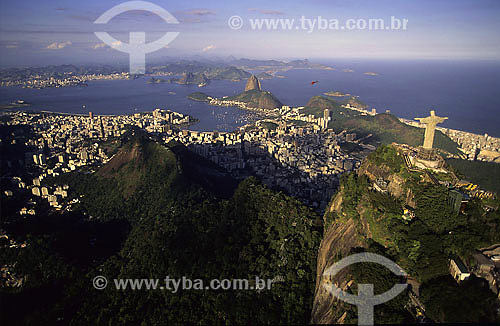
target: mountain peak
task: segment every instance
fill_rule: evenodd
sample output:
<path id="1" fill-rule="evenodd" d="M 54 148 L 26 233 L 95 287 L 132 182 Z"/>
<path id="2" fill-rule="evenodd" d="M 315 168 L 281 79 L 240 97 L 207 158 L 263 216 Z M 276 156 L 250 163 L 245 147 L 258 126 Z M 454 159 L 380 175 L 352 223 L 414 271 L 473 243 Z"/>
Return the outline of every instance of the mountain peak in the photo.
<path id="1" fill-rule="evenodd" d="M 112 159 L 98 170 L 97 175 L 101 177 L 114 179 L 122 190 L 124 197 L 128 198 L 138 189 L 144 188 L 167 187 L 173 192 L 189 191 L 200 187 L 219 197 L 227 197 L 231 195 L 235 187 L 235 182 L 227 172 L 212 162 L 192 152 L 180 143 L 172 142 L 165 145 L 152 140 L 141 130 L 131 130 L 122 140 L 122 145 Z"/>
<path id="2" fill-rule="evenodd" d="M 252 75 L 248 80 L 244 91 L 255 90 L 261 91 L 261 87 L 260 82 L 256 76 L 254 75 Z"/>

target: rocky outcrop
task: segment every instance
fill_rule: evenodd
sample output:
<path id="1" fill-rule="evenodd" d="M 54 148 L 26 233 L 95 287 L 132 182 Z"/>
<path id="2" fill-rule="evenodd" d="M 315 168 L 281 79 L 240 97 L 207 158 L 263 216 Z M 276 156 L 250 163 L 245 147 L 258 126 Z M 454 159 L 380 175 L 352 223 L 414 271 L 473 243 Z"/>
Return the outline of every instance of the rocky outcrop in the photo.
<path id="1" fill-rule="evenodd" d="M 227 98 L 230 100 L 234 100 L 246 103 L 247 107 L 252 108 L 267 109 L 271 110 L 276 108 L 280 108 L 283 104 L 270 92 L 261 90 L 261 86 L 259 81 L 255 75 L 252 75 L 248 80 L 244 92 L 235 96 Z"/>
<path id="2" fill-rule="evenodd" d="M 272 110 L 270 109 L 280 108 L 283 104 L 271 93 L 266 91 L 256 90 L 250 90 L 242 93 L 236 96 L 228 98 L 232 100 L 240 101 L 246 103 L 248 107 L 252 108 L 267 109 Z"/>
<path id="3" fill-rule="evenodd" d="M 409 206 L 415 208 L 416 206 L 413 193 L 410 188 L 405 187 L 405 179 L 401 175 L 395 174 L 390 172 L 390 168 L 384 164 L 380 165 L 377 165 L 367 161 L 366 160 L 358 170 L 358 175 L 366 175 L 371 182 L 375 182 L 379 178 L 386 180 L 388 184 L 387 190 L 393 197 L 401 199 Z"/>
<path id="4" fill-rule="evenodd" d="M 149 79 L 147 83 L 150 84 L 157 84 L 164 83 L 167 81 L 164 79 L 159 78 L 151 77 L 151 79 Z"/>
<path id="5" fill-rule="evenodd" d="M 256 90 L 261 91 L 261 87 L 260 82 L 256 76 L 254 75 L 252 75 L 248 80 L 245 87 L 245 91 Z"/>
<path id="6" fill-rule="evenodd" d="M 258 107 L 260 108 L 269 109 L 280 108 L 283 104 L 275 97 L 269 92 L 261 92 L 260 96 L 258 99 Z"/>
<path id="7" fill-rule="evenodd" d="M 280 108 L 284 105 L 270 92 L 261 90 L 261 86 L 260 83 L 255 75 L 252 75 L 248 80 L 246 86 L 245 91 L 237 95 L 229 97 L 223 97 L 224 100 L 232 101 L 236 101 L 240 102 L 245 103 L 247 108 L 258 109 L 264 109 L 271 110 L 276 108 Z M 196 101 L 200 101 L 209 102 L 211 98 L 207 94 L 196 92 L 189 95 L 188 98 Z M 189 73 L 184 77 L 190 78 Z"/>
<path id="8" fill-rule="evenodd" d="M 193 85 L 200 84 L 205 83 L 203 84 L 207 84 L 211 81 L 206 77 L 206 75 L 202 73 L 198 74 L 194 74 L 194 73 L 189 72 L 184 74 L 183 75 L 180 79 L 173 78 L 169 81 L 172 83 L 175 83 L 183 85 Z"/>
<path id="9" fill-rule="evenodd" d="M 334 276 L 323 275 L 324 271 L 340 259 L 338 257 L 346 257 L 354 247 L 364 247 L 359 228 L 353 219 L 342 220 L 338 218 L 333 224 L 329 225 L 326 229 L 318 251 L 316 283 L 313 307 L 311 315 L 311 323 L 316 324 L 333 324 L 342 323 L 342 318 L 345 311 L 344 303 L 333 297 L 324 286 L 334 283 L 338 288 L 343 288 L 350 282 L 349 270 L 345 269 L 341 271 Z M 341 214 L 342 192 L 339 192 L 330 204 L 325 215 L 325 216 L 332 213 Z"/>
<path id="10" fill-rule="evenodd" d="M 325 286 L 334 283 L 337 287 L 345 290 L 353 279 L 348 267 L 333 276 L 323 275 L 324 271 L 344 257 L 348 256 L 353 248 L 368 247 L 368 241 L 373 235 L 367 218 L 370 214 L 366 212 L 367 207 L 361 203 L 370 202 L 365 193 L 356 208 L 359 218 L 355 219 L 343 209 L 344 195 L 346 190 L 345 185 L 341 185 L 339 192 L 333 198 L 325 212 L 324 218 L 325 230 L 318 253 L 317 264 L 317 278 L 311 318 L 311 324 L 343 324 L 350 305 L 332 296 Z M 405 180 L 398 175 L 392 174 L 389 167 L 383 164 L 378 165 L 366 160 L 356 172 L 359 177 L 366 176 L 371 183 L 380 178 L 388 181 L 388 189 L 391 194 L 400 197 L 407 195 L 403 185 Z"/>
<path id="11" fill-rule="evenodd" d="M 402 176 L 395 174 L 393 174 L 388 177 L 388 192 L 393 196 L 397 198 L 401 198 L 402 196 L 406 194 L 406 190 L 404 186 L 405 182 L 405 180 Z"/>
<path id="12" fill-rule="evenodd" d="M 364 161 L 362 165 L 360 167 L 357 172 L 358 175 L 366 175 L 370 181 L 374 181 L 379 178 L 386 179 L 391 175 L 389 167 L 385 165 L 377 165 L 372 163 L 368 161 Z"/>

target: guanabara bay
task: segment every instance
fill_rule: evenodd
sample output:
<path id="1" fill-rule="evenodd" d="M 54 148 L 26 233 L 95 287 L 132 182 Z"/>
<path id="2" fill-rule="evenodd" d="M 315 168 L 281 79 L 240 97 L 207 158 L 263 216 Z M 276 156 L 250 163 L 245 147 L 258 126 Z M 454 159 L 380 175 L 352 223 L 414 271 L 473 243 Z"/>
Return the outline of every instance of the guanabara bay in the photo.
<path id="1" fill-rule="evenodd" d="M 500 86 L 500 2 L 484 0 L 398 1 L 277 1 L 264 3 L 244 1 L 95 1 L 58 3 L 29 0 L 3 3 L 0 12 L 0 292 L 0 325 L 302 325 L 307 324 L 348 325 L 500 325 L 500 98 L 496 95 Z"/>

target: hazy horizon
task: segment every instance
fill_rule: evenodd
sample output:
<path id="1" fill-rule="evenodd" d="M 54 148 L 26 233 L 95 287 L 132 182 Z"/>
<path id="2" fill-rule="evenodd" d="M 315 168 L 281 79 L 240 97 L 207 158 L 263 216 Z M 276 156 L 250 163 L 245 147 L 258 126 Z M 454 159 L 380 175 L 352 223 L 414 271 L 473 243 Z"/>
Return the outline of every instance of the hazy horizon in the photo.
<path id="1" fill-rule="evenodd" d="M 165 48 L 147 55 L 148 60 L 162 60 L 166 57 L 186 57 L 200 55 L 209 58 L 231 56 L 258 59 L 283 59 L 306 58 L 313 60 L 325 60 L 351 58 L 357 60 L 500 60 L 500 42 L 498 38 L 500 2 L 489 0 L 452 0 L 405 2 L 381 1 L 368 3 L 356 0 L 348 2 L 314 0 L 306 3 L 277 1 L 272 3 L 261 1 L 239 3 L 188 1 L 155 1 L 151 2 L 169 11 L 180 24 L 166 24 L 157 14 L 144 11 L 131 11 L 120 14 L 105 25 L 97 25 L 93 22 L 107 10 L 125 1 L 101 1 L 93 0 L 82 3 L 69 3 L 65 1 L 51 0 L 42 3 L 32 0 L 4 3 L 0 4 L 0 44 L 1 66 L 35 66 L 66 63 L 80 64 L 120 62 L 127 63 L 128 54 L 111 49 L 93 34 L 97 31 L 106 31 L 121 42 L 127 43 L 131 31 L 146 31 L 146 42 L 154 41 L 169 31 L 180 32 L 179 36 Z M 383 19 L 388 23 L 392 17 L 409 21 L 406 30 L 331 30 L 320 27 L 320 20 L 337 20 L 342 24 L 351 19 Z M 294 20 L 294 28 L 251 29 L 251 20 Z M 243 26 L 230 28 L 228 19 L 235 16 L 240 18 Z M 303 16 L 312 22 L 317 19 L 316 25 L 298 25 Z"/>

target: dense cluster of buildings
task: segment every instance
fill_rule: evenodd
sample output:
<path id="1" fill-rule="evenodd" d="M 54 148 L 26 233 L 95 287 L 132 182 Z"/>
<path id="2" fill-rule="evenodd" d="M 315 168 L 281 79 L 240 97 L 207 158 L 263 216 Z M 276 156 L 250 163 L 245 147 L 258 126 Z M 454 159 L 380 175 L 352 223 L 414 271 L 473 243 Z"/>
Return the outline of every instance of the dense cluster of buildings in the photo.
<path id="1" fill-rule="evenodd" d="M 487 134 L 479 135 L 462 131 L 443 128 L 438 128 L 444 133 L 461 146 L 458 148 L 466 155 L 469 160 L 476 160 L 483 161 L 500 163 L 500 138 L 492 137 Z"/>
<path id="2" fill-rule="evenodd" d="M 2 123 L 13 126 L 26 124 L 31 127 L 29 137 L 11 138 L 12 144 L 19 139 L 32 149 L 16 162 L 10 158 L 1 158 L 8 167 L 20 163 L 28 174 L 9 176 L 13 189 L 5 189 L 5 197 L 13 196 L 17 189 L 29 194 L 18 212 L 20 216 L 36 215 L 41 204 L 49 209 L 70 211 L 80 199 L 68 197 L 69 185 L 50 182 L 51 177 L 83 168 L 92 171 L 111 159 L 120 144 L 117 140 L 131 126 L 139 127 L 168 143 L 173 140 L 183 143 L 194 152 L 224 168 L 234 177 L 240 180 L 252 175 L 257 177 L 271 188 L 281 190 L 320 212 L 325 209 L 337 188 L 342 174 L 359 167 L 360 163 L 374 148 L 356 138 L 356 134 L 345 131 L 337 133 L 327 127 L 331 114 L 326 108 L 321 117 L 302 114 L 302 108 L 283 107 L 262 112 L 263 119 L 244 126 L 233 132 L 199 132 L 180 128 L 196 121 L 189 116 L 167 110 L 157 109 L 151 112 L 114 116 L 77 115 L 46 113 L 8 112 L 9 118 Z M 467 188 L 455 177 L 441 179 L 434 177 L 430 171 L 443 174 L 449 174 L 439 163 L 442 159 L 422 156 L 418 149 L 402 144 L 396 146 L 403 155 L 408 169 L 423 171 L 436 184 L 445 184 L 450 187 L 449 204 L 460 211 L 465 200 L 476 193 L 492 197 L 493 195 L 471 186 Z M 465 263 L 458 257 L 449 260 L 450 274 L 459 282 L 466 280 L 473 274 L 486 279 L 495 294 L 500 295 L 500 276 L 498 269 L 500 262 L 500 247 L 495 246 L 480 251 Z M 497 139 L 485 136 L 482 142 L 479 136 L 467 133 L 469 139 L 477 139 L 482 149 L 499 150 Z M 0 274 L 14 286 L 20 286 L 23 280 L 12 274 L 10 267 L 5 267 Z M 403 208 L 402 220 L 409 224 L 415 216 L 415 208 L 407 203 Z M 388 181 L 380 177 L 373 180 L 373 188 L 380 192 L 388 192 Z M 448 135 L 454 135 L 463 142 L 463 136 L 446 129 Z M 345 147 L 356 148 L 346 152 Z M 438 164 L 429 167 L 429 162 Z M 363 114 L 373 114 L 367 111 Z"/>
<path id="3" fill-rule="evenodd" d="M 174 140 L 182 142 L 194 151 L 226 169 L 237 179 L 252 175 L 257 176 L 270 187 L 284 190 L 289 194 L 320 210 L 326 206 L 337 186 L 341 174 L 358 166 L 360 162 L 374 147 L 356 140 L 356 134 L 343 131 L 337 134 L 328 127 L 330 112 L 326 108 L 321 117 L 303 114 L 302 107 L 294 108 L 284 106 L 271 110 L 260 110 L 261 119 L 234 132 L 200 132 L 176 129 L 196 121 L 189 116 L 167 110 L 156 109 L 152 112 L 114 116 L 74 115 L 64 114 L 13 112 L 9 113 L 11 120 L 6 124 L 31 126 L 33 135 L 25 144 L 37 150 L 26 154 L 23 164 L 37 167 L 39 173 L 30 180 L 18 180 L 19 187 L 30 187 L 33 195 L 46 198 L 52 207 L 61 207 L 58 198 L 64 199 L 64 184 L 45 189 L 39 185 L 44 178 L 72 171 L 83 166 L 97 167 L 108 161 L 114 149 L 107 143 L 107 139 L 121 136 L 129 126 L 136 126 L 161 137 L 167 142 Z M 445 133 L 459 142 L 465 152 L 473 142 L 482 151 L 497 152 L 500 146 L 497 138 L 482 136 L 446 129 Z M 341 150 L 340 144 L 355 143 L 356 152 L 351 153 Z M 219 102 L 210 104 L 244 106 L 233 101 L 210 99 Z M 371 115 L 377 112 L 346 106 L 350 109 L 361 110 L 363 114 Z M 30 210 L 26 209 L 23 213 L 28 214 Z M 404 121 L 414 125 L 419 123 Z M 7 165 L 13 164 L 7 159 Z"/>
<path id="4" fill-rule="evenodd" d="M 481 135 L 463 131 L 440 127 L 435 128 L 449 137 L 459 145 L 459 149 L 468 160 L 475 160 L 500 163 L 500 138 L 492 137 L 487 134 Z M 347 104 L 346 104 L 341 107 L 359 112 L 362 115 L 371 116 L 375 116 L 377 113 L 376 109 L 366 109 Z M 408 125 L 420 128 L 425 128 L 425 124 L 417 121 L 401 118 L 399 118 L 400 121 Z M 386 110 L 386 113 L 390 113 L 390 110 Z"/>
<path id="5" fill-rule="evenodd" d="M 99 74 L 87 74 L 75 75 L 71 73 L 60 75 L 39 75 L 37 74 L 31 75 L 26 78 L 15 79 L 0 81 L 0 87 L 5 86 L 21 86 L 24 88 L 31 88 L 40 89 L 52 87 L 57 87 L 55 88 L 74 86 L 85 85 L 87 81 L 98 80 L 108 80 L 129 79 L 130 77 L 129 72 L 121 72 L 123 73 Z"/>
<path id="6" fill-rule="evenodd" d="M 469 263 L 472 272 L 478 277 L 483 278 L 487 280 L 491 291 L 497 295 L 500 299 L 500 244 L 496 244 L 489 247 L 480 249 L 476 253 L 472 255 L 473 257 Z"/>
<path id="7" fill-rule="evenodd" d="M 176 128 L 194 122 L 193 118 L 179 113 L 158 109 L 152 112 L 115 116 L 74 115 L 64 114 L 15 112 L 9 113 L 10 117 L 9 125 L 31 125 L 33 133 L 25 143 L 35 150 L 25 154 L 22 164 L 29 167 L 33 174 L 30 180 L 16 179 L 16 184 L 21 188 L 27 188 L 34 196 L 44 198 L 55 208 L 59 208 L 67 195 L 66 185 L 44 185 L 43 180 L 48 176 L 55 176 L 86 166 L 92 169 L 107 162 L 113 153 L 113 148 L 107 140 L 121 136 L 129 126 L 135 126 L 160 136 L 167 142 L 174 140 L 180 141 L 198 153 L 225 168 L 237 178 L 255 175 L 271 187 L 281 189 L 318 209 L 324 209 L 336 188 L 340 174 L 357 166 L 370 149 L 360 149 L 355 157 L 340 150 L 340 144 L 354 140 L 356 135 L 343 132 L 336 134 L 326 127 L 329 119 L 329 113 L 326 109 L 322 118 L 300 114 L 300 108 L 292 108 L 284 106 L 268 113 L 268 119 L 260 120 L 253 124 L 247 125 L 232 133 L 212 132 L 197 132 Z M 22 214 L 30 214 L 29 206 Z M 11 161 L 7 160 L 7 165 L 13 165 Z"/>
<path id="8" fill-rule="evenodd" d="M 168 131 L 164 137 L 165 142 L 175 140 L 183 143 L 194 151 L 226 169 L 236 178 L 244 178 L 250 175 L 255 175 L 271 188 L 280 189 L 319 210 L 323 210 L 336 189 L 341 174 L 358 166 L 363 158 L 373 149 L 370 145 L 360 146 L 356 153 L 351 154 L 341 150 L 340 144 L 355 141 L 356 135 L 344 131 L 337 134 L 326 128 L 331 114 L 325 109 L 323 117 L 317 118 L 313 115 L 300 114 L 301 108 L 283 107 L 265 111 L 268 119 L 262 119 L 253 124 L 244 126 L 232 133 L 212 132 L 200 132 L 184 130 L 179 132 Z"/>
<path id="9" fill-rule="evenodd" d="M 11 144 L 21 141 L 30 148 L 29 152 L 24 153 L 24 157 L 10 157 L 2 158 L 3 163 L 8 168 L 19 166 L 27 173 L 22 177 L 15 175 L 10 176 L 12 185 L 18 189 L 23 189 L 31 193 L 32 197 L 20 211 L 20 215 L 34 215 L 36 199 L 42 199 L 47 201 L 49 205 L 57 209 L 61 209 L 66 201 L 68 189 L 68 185 L 59 185 L 47 184 L 43 181 L 49 177 L 53 177 L 85 167 L 93 169 L 107 162 L 118 146 L 113 140 L 125 133 L 128 127 L 135 126 L 142 128 L 150 132 L 164 132 L 173 127 L 187 125 L 195 120 L 189 116 L 166 110 L 157 109 L 151 113 L 139 113 L 131 115 L 109 116 L 77 115 L 46 113 L 37 113 L 15 112 L 8 113 L 11 119 L 5 123 L 10 126 L 23 125 L 30 125 L 31 129 L 28 134 L 24 132 L 18 135 L 14 132 L 11 138 Z M 6 189 L 5 196 L 12 196 L 14 192 L 10 189 Z"/>
<path id="10" fill-rule="evenodd" d="M 361 158 L 350 156 L 342 151 L 339 144 L 346 141 L 346 133 L 336 134 L 331 130 L 323 132 L 310 125 L 300 126 L 290 125 L 284 120 L 279 122 L 275 129 L 270 129 L 269 125 L 259 122 L 251 128 L 242 128 L 238 131 L 231 133 L 183 131 L 179 132 L 170 132 L 164 137 L 165 143 L 175 139 L 185 144 L 196 153 L 205 157 L 229 171 L 235 178 L 244 178 L 250 175 L 255 175 L 270 187 L 280 189 L 291 195 L 320 210 L 324 209 L 335 190 L 338 184 L 339 177 L 343 172 L 348 171 L 359 165 Z"/>
<path id="11" fill-rule="evenodd" d="M 500 163 L 500 138 L 492 137 L 487 134 L 481 135 L 463 131 L 440 127 L 435 128 L 449 137 L 459 145 L 459 149 L 468 160 L 475 160 Z M 349 104 L 346 104 L 341 107 L 356 111 L 366 116 L 375 116 L 377 113 L 376 108 L 366 109 L 354 106 Z M 408 125 L 420 128 L 425 128 L 425 124 L 417 121 L 401 118 L 399 118 L 400 121 Z M 386 110 L 386 113 L 390 113 L 390 110 Z"/>
<path id="12" fill-rule="evenodd" d="M 465 264 L 459 256 L 452 257 L 449 262 L 449 268 L 451 276 L 459 283 L 470 279 L 472 275 L 485 280 L 488 282 L 489 289 L 500 299 L 500 244 L 496 244 L 487 248 L 483 248 L 474 252 Z"/>
<path id="13" fill-rule="evenodd" d="M 271 110 L 255 107 L 245 102 L 236 100 L 232 100 L 228 98 L 228 96 L 218 99 L 220 98 L 215 98 L 208 96 L 207 99 L 209 104 L 212 105 L 219 106 L 234 107 L 238 107 L 242 109 L 251 110 L 257 112 L 264 113 L 266 116 L 273 115 L 273 117 L 276 110 Z"/>
<path id="14" fill-rule="evenodd" d="M 500 138 L 492 137 L 487 134 L 481 135 L 463 131 L 440 127 L 435 128 L 449 137 L 459 145 L 459 150 L 463 152 L 465 157 L 469 160 L 475 160 L 500 163 Z M 421 128 L 424 128 L 424 125 L 417 121 L 414 121 L 400 118 L 400 121 L 409 125 Z"/>
<path id="15" fill-rule="evenodd" d="M 347 109 L 350 109 L 361 113 L 361 115 L 367 115 L 374 116 L 378 113 L 377 112 L 375 108 L 370 109 L 370 110 L 359 107 L 354 106 L 348 103 L 344 105 L 341 106 Z M 386 113 L 390 113 L 389 109 Z"/>

